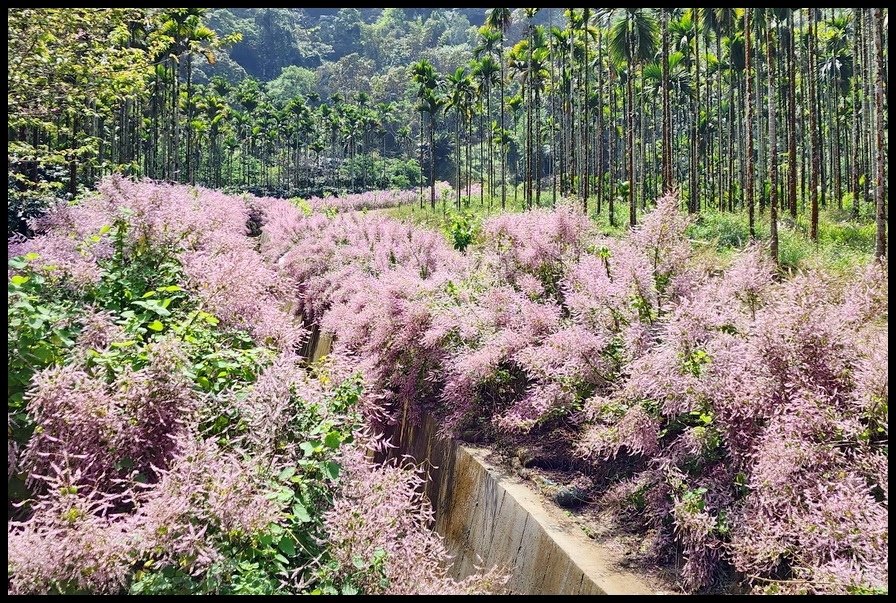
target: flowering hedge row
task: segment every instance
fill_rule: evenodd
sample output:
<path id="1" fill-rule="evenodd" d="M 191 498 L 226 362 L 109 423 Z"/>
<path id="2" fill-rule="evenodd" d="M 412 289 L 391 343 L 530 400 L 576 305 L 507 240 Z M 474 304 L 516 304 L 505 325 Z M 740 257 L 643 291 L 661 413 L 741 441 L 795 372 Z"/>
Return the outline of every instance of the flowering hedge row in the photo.
<path id="1" fill-rule="evenodd" d="M 448 576 L 447 550 L 430 528 L 431 510 L 418 493 L 420 476 L 410 468 L 370 463 L 366 452 L 379 443 L 362 421 L 373 405 L 353 367 L 338 361 L 310 369 L 295 352 L 305 336 L 293 286 L 257 252 L 257 205 L 207 190 L 109 178 L 101 183 L 97 194 L 73 206 L 58 207 L 36 225 L 37 237 L 9 241 L 9 349 L 8 477 L 11 509 L 8 522 L 9 593 L 353 593 L 482 592 L 500 588 L 504 578 L 496 571 L 457 581 Z"/>
<path id="2" fill-rule="evenodd" d="M 9 523 L 11 591 L 262 592 L 310 590 L 477 591 L 501 582 L 494 573 L 456 584 L 443 573 L 441 543 L 421 528 L 429 513 L 415 494 L 413 473 L 366 463 L 360 449 L 374 444 L 400 409 L 436 416 L 446 434 L 473 434 L 503 443 L 550 441 L 554 455 L 586 470 L 576 486 L 643 528 L 657 555 L 682 555 L 681 582 L 689 591 L 709 588 L 731 569 L 758 592 L 878 592 L 887 588 L 887 270 L 878 263 L 847 279 L 818 271 L 780 280 L 759 248 L 746 248 L 726 265 L 689 244 L 675 198 L 662 198 L 637 230 L 620 239 L 603 237 L 571 206 L 490 218 L 465 254 L 452 250 L 440 235 L 375 215 L 306 211 L 285 200 L 235 198 L 200 189 L 107 179 L 96 197 L 47 216 L 33 241 L 10 241 L 10 490 L 31 501 Z M 291 353 L 304 336 L 302 320 L 337 334 L 331 369 L 320 379 L 311 378 Z M 363 373 L 364 393 L 360 396 L 348 375 Z M 49 553 L 58 541 L 67 555 Z"/>
<path id="3" fill-rule="evenodd" d="M 494 440 L 538 439 L 554 441 L 558 454 L 588 467 L 587 492 L 641 522 L 657 554 L 682 554 L 681 584 L 690 591 L 711 587 L 733 567 L 745 582 L 762 592 L 878 592 L 887 586 L 887 270 L 878 263 L 847 280 L 816 271 L 780 281 L 759 247 L 746 248 L 721 269 L 715 256 L 697 252 L 684 235 L 689 220 L 667 196 L 633 233 L 620 239 L 604 237 L 573 207 L 497 216 L 485 222 L 480 242 L 465 254 L 454 252 L 436 235 L 374 215 L 301 216 L 283 202 L 266 201 L 261 254 L 295 292 L 303 314 L 336 334 L 336 351 L 361 367 L 382 403 L 377 420 L 384 422 L 401 407 L 436 415 L 445 433 L 480 433 Z"/>

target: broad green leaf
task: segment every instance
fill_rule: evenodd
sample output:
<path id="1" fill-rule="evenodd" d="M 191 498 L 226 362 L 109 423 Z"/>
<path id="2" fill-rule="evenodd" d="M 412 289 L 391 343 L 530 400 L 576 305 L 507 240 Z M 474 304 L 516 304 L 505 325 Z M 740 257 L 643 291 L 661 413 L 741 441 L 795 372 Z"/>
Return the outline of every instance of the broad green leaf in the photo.
<path id="1" fill-rule="evenodd" d="M 332 480 L 336 480 L 340 474 L 341 468 L 340 464 L 336 462 L 332 461 L 326 461 L 322 466 L 324 474 Z"/>
<path id="2" fill-rule="evenodd" d="M 292 508 L 292 511 L 295 518 L 299 523 L 305 523 L 311 521 L 311 517 L 308 511 L 305 506 L 298 502 L 295 502 Z"/>
<path id="3" fill-rule="evenodd" d="M 293 491 L 289 488 L 284 487 L 277 491 L 276 498 L 279 501 L 285 503 L 291 500 L 294 495 Z"/>
<path id="4" fill-rule="evenodd" d="M 286 554 L 291 556 L 295 555 L 295 545 L 292 539 L 291 535 L 287 534 L 280 538 L 278 544 L 278 548 Z"/>
<path id="5" fill-rule="evenodd" d="M 330 431 L 324 438 L 324 445 L 330 448 L 334 449 L 338 448 L 341 442 L 341 436 L 338 432 L 334 431 Z"/>
<path id="6" fill-rule="evenodd" d="M 156 300 L 150 299 L 146 300 L 138 300 L 131 302 L 135 305 L 142 307 L 155 313 L 161 316 L 170 316 L 170 311 L 165 308 L 163 304 Z"/>

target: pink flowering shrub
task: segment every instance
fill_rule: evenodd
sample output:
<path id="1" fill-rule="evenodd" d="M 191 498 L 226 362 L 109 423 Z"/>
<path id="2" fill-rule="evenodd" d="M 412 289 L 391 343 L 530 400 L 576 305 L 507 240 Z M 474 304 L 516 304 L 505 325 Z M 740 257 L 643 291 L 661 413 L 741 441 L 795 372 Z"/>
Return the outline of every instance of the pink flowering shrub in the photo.
<path id="1" fill-rule="evenodd" d="M 10 371 L 8 474 L 12 502 L 22 503 L 8 523 L 9 592 L 214 592 L 221 593 L 480 592 L 501 587 L 502 577 L 493 571 L 458 582 L 448 577 L 444 544 L 428 530 L 431 511 L 419 495 L 420 478 L 412 469 L 371 464 L 368 451 L 389 447 L 385 437 L 398 414 L 433 413 L 444 433 L 474 433 L 507 443 L 549 441 L 555 453 L 593 473 L 589 494 L 641 524 L 660 556 L 681 556 L 681 585 L 692 591 L 710 588 L 731 568 L 758 592 L 873 593 L 887 589 L 888 487 L 887 267 L 878 263 L 846 280 L 816 271 L 780 281 L 761 247 L 746 248 L 721 270 L 696 257 L 686 236 L 687 220 L 671 197 L 661 199 L 639 228 L 619 240 L 600 236 L 573 206 L 486 220 L 480 243 L 457 253 L 442 236 L 379 216 L 343 211 L 393 202 L 377 193 L 311 203 L 311 213 L 286 200 L 233 197 L 202 189 L 108 178 L 94 197 L 53 211 L 33 225 L 38 237 L 9 241 Z M 328 364 L 310 371 L 296 352 L 309 326 L 336 335 Z"/>
<path id="2" fill-rule="evenodd" d="M 414 403 L 428 386 L 429 374 L 437 366 L 442 353 L 439 347 L 421 345 L 421 336 L 429 325 L 431 313 L 428 298 L 447 285 L 450 275 L 463 271 L 467 260 L 447 247 L 442 236 L 381 217 L 342 214 L 332 217 L 316 215 L 305 217 L 290 211 L 281 202 L 271 201 L 266 210 L 265 232 L 262 236 L 261 254 L 278 267 L 281 277 L 296 289 L 300 309 L 308 322 L 317 322 L 324 330 L 337 333 L 340 349 L 350 352 L 378 397 L 378 406 L 367 406 L 368 410 L 379 415 L 379 422 L 384 423 L 392 409 L 401 404 Z"/>
<path id="3" fill-rule="evenodd" d="M 246 200 L 200 189 L 110 178 L 83 204 L 57 208 L 40 223 L 36 238 L 9 242 L 10 371 L 29 366 L 10 387 L 8 454 L 11 512 L 8 522 L 9 594 L 86 592 L 110 594 L 362 592 L 378 593 L 481 592 L 502 587 L 504 577 L 494 571 L 461 581 L 449 579 L 445 548 L 429 526 L 431 512 L 416 491 L 419 480 L 411 471 L 379 467 L 365 460 L 373 448 L 385 445 L 361 420 L 385 419 L 377 392 L 362 398 L 355 357 L 339 353 L 326 365 L 311 368 L 294 352 L 306 333 L 297 316 L 352 298 L 385 274 L 395 279 L 390 304 L 400 304 L 404 288 L 432 281 L 446 260 L 434 236 L 397 225 L 320 216 L 299 219 L 280 202 L 263 199 Z M 364 500 L 368 520 L 380 537 L 375 554 L 363 559 L 347 554 L 358 534 L 338 517 L 372 486 L 379 497 Z M 354 279 L 343 286 L 318 265 L 303 266 L 299 256 L 284 257 L 301 234 L 323 235 L 332 258 Z M 353 252 L 333 225 L 351 225 L 365 245 Z M 333 295 L 316 303 L 296 298 L 304 291 Z M 296 280 L 280 273 L 281 269 L 308 271 Z M 382 356 L 384 380 L 387 366 L 398 347 Z M 404 570 L 413 561 L 413 577 Z"/>
<path id="4" fill-rule="evenodd" d="M 252 240 L 246 236 L 249 210 L 241 199 L 206 189 L 146 182 L 135 182 L 119 177 L 110 177 L 100 182 L 97 194 L 76 205 L 58 207 L 39 220 L 33 229 L 42 235 L 23 242 L 12 242 L 7 255 L 36 254 L 34 268 L 66 287 L 79 291 L 98 284 L 102 274 L 96 266 L 117 259 L 126 264 L 141 256 L 153 255 L 158 265 L 156 272 L 164 275 L 166 262 L 175 256 L 184 274 L 184 286 L 200 298 L 205 308 L 231 327 L 248 330 L 275 347 L 286 349 L 300 341 L 303 333 L 291 321 L 276 273 L 260 261 Z"/>
<path id="5" fill-rule="evenodd" d="M 28 398 L 27 411 L 36 428 L 22 454 L 21 467 L 31 480 L 41 480 L 52 472 L 52 467 L 66 465 L 69 470 L 79 475 L 81 481 L 74 485 L 106 491 L 114 489 L 114 483 L 134 471 L 148 477 L 166 465 L 173 451 L 176 439 L 197 405 L 189 383 L 179 374 L 178 365 L 184 362 L 175 344 L 163 341 L 148 347 L 149 360 L 146 367 L 135 371 L 126 366 L 110 384 L 81 363 L 49 368 L 35 376 Z"/>
<path id="6" fill-rule="evenodd" d="M 55 467 L 53 475 L 47 476 L 50 495 L 32 503 L 32 515 L 26 522 L 8 521 L 8 594 L 42 594 L 75 590 L 99 593 L 121 592 L 126 587 L 129 573 L 128 552 L 132 548 L 129 526 L 108 517 L 108 508 L 118 502 L 118 497 L 109 497 L 90 491 L 81 491 L 71 482 L 80 481 L 78 473 L 67 473 L 63 467 Z"/>
<path id="7" fill-rule="evenodd" d="M 467 186 L 463 186 L 461 190 L 462 198 L 464 197 L 468 198 L 471 202 L 480 198 L 482 191 L 482 186 L 478 182 L 469 184 L 469 195 Z"/>
<path id="8" fill-rule="evenodd" d="M 414 190 L 380 190 L 376 191 L 366 191 L 362 193 L 353 193 L 340 196 L 320 198 L 311 196 L 306 202 L 312 211 L 323 212 L 327 210 L 342 212 L 361 210 L 372 210 L 381 209 L 416 203 L 419 199 L 419 192 Z"/>
<path id="9" fill-rule="evenodd" d="M 335 563 L 332 572 L 362 592 L 380 592 L 385 584 L 389 592 L 395 594 L 487 594 L 499 589 L 509 578 L 495 570 L 458 581 L 449 576 L 449 556 L 440 536 L 426 528 L 434 521 L 431 509 L 421 494 L 425 480 L 417 472 L 390 464 L 377 466 L 368 461 L 361 451 L 353 450 L 343 457 L 345 476 L 336 502 L 324 517 L 331 539 L 330 544 Z M 357 571 L 367 565 L 371 566 L 369 571 Z"/>
<path id="10" fill-rule="evenodd" d="M 549 294 L 558 295 L 559 277 L 563 274 L 565 267 L 576 262 L 590 243 L 591 225 L 590 220 L 571 205 L 564 205 L 554 210 L 537 209 L 521 214 L 501 214 L 486 221 L 483 226 L 485 258 L 496 276 L 529 292 L 539 292 L 538 285 Z"/>
<path id="11" fill-rule="evenodd" d="M 261 253 L 297 288 L 303 316 L 335 334 L 336 356 L 353 359 L 369 378 L 371 407 L 384 412 L 381 425 L 396 408 L 435 413 L 444 432 L 481 431 L 495 438 L 543 435 L 559 428 L 574 437 L 564 452 L 613 477 L 605 501 L 637 512 L 659 550 L 683 556 L 682 585 L 696 591 L 714 584 L 731 566 L 758 590 L 797 592 L 856 592 L 886 588 L 887 423 L 886 332 L 878 317 L 886 316 L 886 267 L 873 267 L 846 284 L 817 272 L 778 282 L 762 248 L 747 248 L 721 272 L 694 255 L 685 234 L 688 222 L 672 197 L 661 199 L 639 228 L 623 239 L 601 238 L 573 208 L 501 216 L 484 223 L 482 245 L 460 255 L 422 232 L 378 217 L 302 217 L 270 204 Z"/>
<path id="12" fill-rule="evenodd" d="M 759 248 L 744 252 L 721 279 L 705 279 L 698 289 L 670 305 L 649 349 L 622 369 L 629 377 L 601 407 L 627 409 L 592 420 L 577 445 L 581 455 L 607 458 L 623 453 L 648 457 L 652 462 L 632 485 L 668 493 L 661 498 L 645 497 L 647 522 L 668 530 L 683 547 L 685 584 L 694 589 L 710 584 L 723 558 L 754 581 L 756 588 L 792 592 L 848 592 L 862 588 L 886 588 L 886 480 L 876 468 L 882 453 L 879 442 L 886 437 L 886 418 L 877 410 L 886 398 L 886 377 L 875 377 L 868 396 L 860 388 L 869 366 L 878 366 L 887 349 L 870 319 L 886 311 L 874 289 L 886 286 L 885 273 L 879 269 L 842 288 L 822 274 L 803 275 L 781 283 L 772 282 L 770 268 Z"/>

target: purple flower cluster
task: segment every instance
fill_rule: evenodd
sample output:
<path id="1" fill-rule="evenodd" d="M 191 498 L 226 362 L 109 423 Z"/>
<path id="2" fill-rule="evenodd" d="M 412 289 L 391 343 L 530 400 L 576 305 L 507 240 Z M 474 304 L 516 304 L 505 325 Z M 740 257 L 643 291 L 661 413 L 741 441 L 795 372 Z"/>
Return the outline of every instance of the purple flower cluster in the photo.
<path id="1" fill-rule="evenodd" d="M 280 519 L 279 510 L 268 498 L 258 465 L 238 454 L 225 452 L 212 440 L 182 437 L 178 441 L 178 450 L 164 470 L 158 470 L 158 481 L 148 486 L 132 479 L 121 481 L 129 487 L 122 493 L 103 492 L 84 485 L 82 473 L 65 465 L 54 465 L 52 474 L 45 476 L 48 491 L 32 504 L 32 514 L 27 521 L 8 523 L 9 593 L 45 593 L 57 588 L 72 588 L 98 593 L 116 593 L 127 587 L 135 561 L 147 568 L 168 566 L 185 569 L 199 576 L 221 557 L 213 544 L 216 534 L 252 534 Z"/>
<path id="2" fill-rule="evenodd" d="M 127 244 L 129 249 L 165 250 L 178 258 L 186 277 L 185 285 L 202 300 L 205 310 L 214 314 L 228 326 L 249 330 L 261 341 L 280 349 L 288 349 L 300 341 L 303 335 L 290 318 L 286 293 L 276 273 L 259 258 L 252 239 L 246 236 L 250 209 L 242 199 L 207 189 L 163 184 L 148 181 L 136 182 L 119 177 L 110 177 L 100 182 L 97 194 L 76 205 L 60 205 L 33 225 L 40 235 L 24 242 L 12 241 L 8 247 L 8 256 L 37 253 L 37 265 L 51 277 L 66 286 L 76 290 L 96 283 L 100 274 L 97 263 L 110 258 L 113 252 L 113 239 L 116 220 L 127 222 Z"/>
<path id="3" fill-rule="evenodd" d="M 845 592 L 886 586 L 887 424 L 886 327 L 886 267 L 873 266 L 847 284 L 818 272 L 778 282 L 762 248 L 746 248 L 724 270 L 695 255 L 685 233 L 688 223 L 673 197 L 664 197 L 640 227 L 622 239 L 602 238 L 573 207 L 494 217 L 483 225 L 484 244 L 463 256 L 426 233 L 380 218 L 352 216 L 302 218 L 270 207 L 264 254 L 296 286 L 304 315 L 336 335 L 336 353 L 351 358 L 368 373 L 379 408 L 437 413 L 443 430 L 454 433 L 468 425 L 490 425 L 499 434 L 535 432 L 563 415 L 576 433 L 573 451 L 596 465 L 621 456 L 645 459 L 637 472 L 621 475 L 616 500 L 644 499 L 642 517 L 662 542 L 673 544 L 683 553 L 682 584 L 693 591 L 709 585 L 730 564 L 756 587 L 805 592 Z"/>
<path id="4" fill-rule="evenodd" d="M 468 193 L 468 189 L 465 185 L 461 190 L 461 195 L 467 198 L 471 201 L 479 199 L 481 195 L 482 191 L 482 186 L 478 183 L 471 183 L 469 186 L 469 195 Z"/>
<path id="5" fill-rule="evenodd" d="M 415 203 L 419 201 L 419 192 L 412 190 L 378 190 L 324 198 L 312 197 L 307 200 L 308 205 L 314 212 L 322 212 L 328 210 L 335 210 L 341 212 L 361 210 L 372 210 L 388 208 Z"/>
<path id="6" fill-rule="evenodd" d="M 363 368 L 373 391 L 394 394 L 389 402 L 400 399 L 412 404 L 427 387 L 428 374 L 438 363 L 438 357 L 430 357 L 418 340 L 421 329 L 429 323 L 431 314 L 427 298 L 446 286 L 449 276 L 465 271 L 466 259 L 447 247 L 440 235 L 378 216 L 351 214 L 305 216 L 284 201 L 269 200 L 265 209 L 266 221 L 260 249 L 263 257 L 279 270 L 280 278 L 296 291 L 296 301 L 306 320 L 320 324 L 324 330 L 338 333 L 341 349 L 352 352 L 352 361 Z M 369 416 L 387 414 L 391 406 L 378 399 L 376 404 L 366 406 Z"/>
<path id="7" fill-rule="evenodd" d="M 275 480 L 305 463 L 309 432 L 297 417 L 308 416 L 330 426 L 346 422 L 344 409 L 333 409 L 333 389 L 356 371 L 351 358 L 338 357 L 313 373 L 292 350 L 305 335 L 298 314 L 315 315 L 314 296 L 335 295 L 338 300 L 359 292 L 356 288 L 340 292 L 340 283 L 292 243 L 320 241 L 323 256 L 371 286 L 385 273 L 393 272 L 395 295 L 440 270 L 445 259 L 436 237 L 391 222 L 359 221 L 356 216 L 304 217 L 288 202 L 265 199 L 241 199 L 202 189 L 112 178 L 102 182 L 98 194 L 77 205 L 59 207 L 35 226 L 41 234 L 30 240 L 10 240 L 8 255 L 38 254 L 32 268 L 45 274 L 52 287 L 79 294 L 97 283 L 104 264 L 115 254 L 114 224 L 124 221 L 127 254 L 142 249 L 162 250 L 182 268 L 184 290 L 227 329 L 247 329 L 274 360 L 251 385 L 237 385 L 216 394 L 199 393 L 183 348 L 192 344 L 173 333 L 142 346 L 142 369 L 112 359 L 132 344 L 118 314 L 88 306 L 81 308 L 81 330 L 63 365 L 37 371 L 25 398 L 34 434 L 22 448 L 9 436 L 8 475 L 24 474 L 33 495 L 27 509 L 8 522 L 9 594 L 81 591 L 121 594 L 145 573 L 169 568 L 203 581 L 234 560 L 224 558 L 235 547 L 248 547 L 269 530 L 289 531 L 293 508 L 271 494 Z M 369 447 L 383 444 L 363 427 L 335 458 L 346 468 L 338 483 L 326 486 L 335 498 L 323 525 L 325 558 L 352 569 L 359 553 L 386 551 L 385 580 L 361 584 L 367 592 L 481 592 L 502 587 L 504 576 L 494 571 L 456 582 L 448 576 L 447 552 L 428 524 L 432 512 L 417 491 L 421 479 L 412 471 L 368 463 Z M 316 561 L 276 576 L 284 590 L 305 589 Z M 252 239 L 247 223 L 261 212 L 267 221 L 264 237 Z M 362 496 L 365 531 L 345 522 Z M 236 417 L 225 434 L 208 433 L 209 425 L 224 417 Z M 365 243 L 370 256 L 357 252 L 337 229 Z M 367 405 L 375 417 L 375 394 Z M 10 434 L 16 420 L 9 414 Z"/>
<path id="8" fill-rule="evenodd" d="M 178 349 L 172 340 L 149 346 L 149 363 L 146 368 L 136 371 L 126 369 L 110 383 L 76 359 L 69 365 L 49 368 L 35 375 L 29 395 L 28 414 L 36 425 L 35 432 L 22 453 L 21 463 L 31 481 L 40 481 L 52 473 L 54 467 L 62 467 L 81 476 L 78 485 L 104 491 L 114 490 L 115 483 L 134 473 L 149 477 L 165 466 L 173 453 L 176 441 L 198 405 L 189 384 L 180 375 Z"/>
<path id="9" fill-rule="evenodd" d="M 661 198 L 639 228 L 622 238 L 603 238 L 573 206 L 495 217 L 484 223 L 482 242 L 461 255 L 438 234 L 361 212 L 306 212 L 286 200 L 230 198 L 212 191 L 111 179 L 104 182 L 99 195 L 77 206 L 60 207 L 36 226 L 45 234 L 29 241 L 10 241 L 9 254 L 37 252 L 53 281 L 77 290 L 95 282 L 96 266 L 114 251 L 107 227 L 118 215 L 130 221 L 129 244 L 171 249 L 182 265 L 188 291 L 231 327 L 250 329 L 257 342 L 285 352 L 303 338 L 299 318 L 335 335 L 334 374 L 360 369 L 366 379 L 361 411 L 374 435 L 357 437 L 364 446 L 383 446 L 376 435 L 399 414 L 433 413 L 448 434 L 474 428 L 500 438 L 537 435 L 562 425 L 568 452 L 597 467 L 619 467 L 604 502 L 634 508 L 657 547 L 682 554 L 681 584 L 692 591 L 707 587 L 731 566 L 759 592 L 861 592 L 887 588 L 888 488 L 887 267 L 878 263 L 848 279 L 816 271 L 778 281 L 762 247 L 749 247 L 720 267 L 695 254 L 684 233 L 689 223 L 672 197 Z M 248 533 L 278 519 L 278 509 L 263 500 L 264 476 L 291 465 L 300 454 L 287 430 L 299 399 L 324 407 L 326 385 L 310 377 L 287 352 L 247 390 L 200 398 L 178 383 L 174 347 L 138 370 L 104 380 L 86 368 L 85 348 L 107 346 L 120 337 L 108 317 L 94 312 L 86 324 L 69 364 L 37 374 L 28 407 L 41 429 L 24 450 L 10 446 L 10 456 L 46 486 L 30 520 L 9 527 L 11 592 L 45 591 L 62 582 L 105 593 L 120 589 L 134 555 L 203 571 L 215 560 L 214 535 L 222 530 Z M 459 584 L 446 576 L 444 545 L 423 529 L 430 517 L 413 471 L 368 463 L 360 449 L 347 448 L 339 493 L 325 519 L 333 554 L 344 569 L 385 556 L 364 587 L 373 590 L 383 574 L 395 592 L 477 592 L 501 581 L 492 573 Z M 243 455 L 216 447 L 195 430 L 196 418 L 225 410 L 238 413 L 247 429 L 234 443 Z M 261 236 L 248 237 L 247 221 L 261 223 Z M 150 486 L 137 486 L 136 474 L 148 475 Z M 51 542 L 67 556 L 50 555 Z"/>
<path id="10" fill-rule="evenodd" d="M 386 579 L 391 594 L 487 594 L 500 589 L 509 577 L 496 569 L 473 575 L 461 581 L 450 578 L 450 557 L 440 537 L 427 528 L 433 521 L 432 509 L 422 494 L 425 478 L 416 470 L 391 464 L 377 465 L 370 463 L 361 450 L 354 450 L 344 456 L 345 475 L 339 497 L 324 518 L 331 535 L 330 547 L 342 567 L 352 571 L 356 559 L 367 561 L 383 556 L 384 565 L 378 573 L 373 572 L 363 577 L 359 585 L 364 592 L 378 592 L 381 588 L 378 581 Z"/>

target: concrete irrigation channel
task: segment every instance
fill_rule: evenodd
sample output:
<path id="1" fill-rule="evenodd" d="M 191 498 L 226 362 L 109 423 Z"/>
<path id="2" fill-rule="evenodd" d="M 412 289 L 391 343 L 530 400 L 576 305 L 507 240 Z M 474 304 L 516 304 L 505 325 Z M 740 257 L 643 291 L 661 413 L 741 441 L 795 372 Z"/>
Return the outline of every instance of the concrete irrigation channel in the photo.
<path id="1" fill-rule="evenodd" d="M 434 421 L 425 418 L 417 425 L 405 415 L 392 433 L 392 457 L 408 457 L 428 472 L 426 493 L 435 510 L 435 530 L 443 536 L 454 559 L 453 573 L 458 579 L 467 576 L 478 567 L 502 566 L 512 575 L 508 587 L 513 594 L 648 594 L 657 592 L 649 578 L 621 566 L 622 554 L 587 537 L 580 527 L 558 507 L 548 502 L 527 483 L 489 461 L 490 451 L 454 440 L 438 438 Z M 314 329 L 306 351 L 309 358 L 315 361 L 329 352 L 333 337 Z"/>

